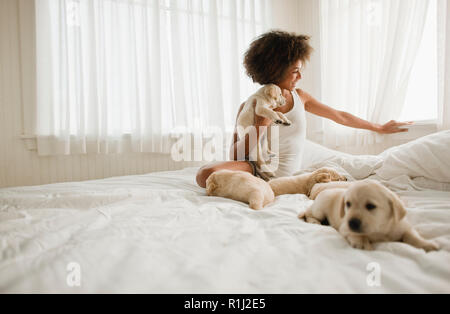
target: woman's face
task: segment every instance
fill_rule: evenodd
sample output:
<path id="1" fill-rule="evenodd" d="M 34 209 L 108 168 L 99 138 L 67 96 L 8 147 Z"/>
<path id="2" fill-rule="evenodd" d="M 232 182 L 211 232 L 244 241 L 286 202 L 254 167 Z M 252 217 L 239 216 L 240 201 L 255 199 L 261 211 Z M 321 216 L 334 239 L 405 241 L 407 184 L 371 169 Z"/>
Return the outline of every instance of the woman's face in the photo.
<path id="1" fill-rule="evenodd" d="M 301 78 L 302 77 L 301 73 L 302 67 L 303 65 L 301 60 L 299 60 L 296 62 L 288 68 L 284 77 L 277 85 L 282 89 L 286 89 L 292 91 L 295 89 L 296 85 Z"/>

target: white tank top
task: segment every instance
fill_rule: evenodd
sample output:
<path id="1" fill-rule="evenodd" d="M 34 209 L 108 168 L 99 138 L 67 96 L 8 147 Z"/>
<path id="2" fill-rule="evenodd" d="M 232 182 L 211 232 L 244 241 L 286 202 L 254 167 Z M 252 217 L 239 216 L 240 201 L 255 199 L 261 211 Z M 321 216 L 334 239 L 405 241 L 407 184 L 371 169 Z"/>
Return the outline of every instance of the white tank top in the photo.
<path id="1" fill-rule="evenodd" d="M 284 115 L 293 123 L 289 126 L 279 125 L 274 125 L 270 127 L 270 134 L 274 132 L 272 128 L 277 127 L 279 135 L 278 138 L 278 152 L 276 157 L 271 158 L 278 158 L 278 168 L 274 171 L 275 177 L 279 177 L 290 176 L 294 173 L 300 170 L 301 162 L 306 139 L 306 121 L 304 104 L 295 90 L 290 93 L 293 95 L 294 107 Z M 273 145 L 277 143 L 271 143 L 271 135 L 268 135 L 270 146 L 274 152 L 277 152 Z"/>

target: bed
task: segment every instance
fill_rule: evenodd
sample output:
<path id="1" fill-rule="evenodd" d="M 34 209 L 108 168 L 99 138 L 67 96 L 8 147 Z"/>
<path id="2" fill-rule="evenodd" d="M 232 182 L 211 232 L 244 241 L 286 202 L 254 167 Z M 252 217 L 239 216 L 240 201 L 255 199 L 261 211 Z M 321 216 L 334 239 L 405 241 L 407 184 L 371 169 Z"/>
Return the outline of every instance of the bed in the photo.
<path id="1" fill-rule="evenodd" d="M 354 249 L 331 227 L 308 224 L 297 219 L 297 214 L 313 202 L 304 195 L 282 195 L 261 211 L 252 211 L 246 204 L 223 198 L 205 196 L 205 190 L 195 184 L 196 168 L 132 176 L 118 177 L 92 181 L 0 189 L 0 293 L 260 293 L 450 293 L 450 177 L 450 168 L 417 170 L 421 175 L 411 175 L 411 168 L 394 173 L 400 166 L 395 164 L 395 158 L 404 153 L 413 158 L 411 151 L 418 151 L 419 164 L 428 160 L 427 151 L 437 158 L 431 168 L 438 166 L 445 167 L 450 160 L 450 132 L 441 132 L 431 140 L 422 140 L 392 149 L 378 156 L 352 156 L 331 151 L 311 143 L 306 152 L 312 161 L 304 157 L 304 171 L 323 166 L 333 166 L 352 180 L 369 177 L 379 180 L 398 193 L 406 205 L 408 219 L 425 238 L 435 240 L 441 247 L 440 251 L 428 253 L 402 243 L 378 243 L 373 252 Z M 436 177 L 435 170 L 443 177 Z"/>

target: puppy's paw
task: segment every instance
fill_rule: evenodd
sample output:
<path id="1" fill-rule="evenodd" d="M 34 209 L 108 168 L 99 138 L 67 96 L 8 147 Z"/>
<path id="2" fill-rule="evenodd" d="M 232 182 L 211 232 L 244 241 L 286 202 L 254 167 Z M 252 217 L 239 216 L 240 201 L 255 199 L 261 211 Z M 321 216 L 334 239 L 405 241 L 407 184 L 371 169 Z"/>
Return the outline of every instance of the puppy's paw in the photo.
<path id="1" fill-rule="evenodd" d="M 373 250 L 373 247 L 369 239 L 368 238 L 364 238 L 363 243 L 363 248 L 361 249 L 367 250 L 371 250 L 369 251 Z"/>
<path id="2" fill-rule="evenodd" d="M 298 217 L 301 221 L 302 220 L 306 221 L 306 211 L 302 212 L 298 215 Z"/>
<path id="3" fill-rule="evenodd" d="M 279 115 L 282 120 L 283 120 L 283 124 L 287 126 L 290 126 L 292 123 L 286 116 L 280 113 Z"/>
<path id="4" fill-rule="evenodd" d="M 422 245 L 422 247 L 420 247 L 426 251 L 426 252 L 435 251 L 439 250 L 439 246 L 436 242 L 432 241 L 425 241 Z"/>
<path id="5" fill-rule="evenodd" d="M 326 183 L 331 181 L 331 176 L 327 173 L 318 173 L 313 176 L 315 183 Z"/>
<path id="6" fill-rule="evenodd" d="M 321 225 L 321 222 L 317 219 L 313 217 L 306 217 L 306 222 L 308 223 Z"/>
<path id="7" fill-rule="evenodd" d="M 324 167 L 325 168 L 321 168 L 315 171 L 314 173 L 325 173 L 329 174 L 330 178 L 330 181 L 347 181 L 347 179 L 343 176 L 341 176 L 338 172 L 333 169 Z"/>
<path id="8" fill-rule="evenodd" d="M 300 213 L 298 216 L 299 219 L 304 221 L 308 223 L 317 224 L 321 224 L 321 222 L 317 219 L 313 217 L 312 216 L 310 212 L 307 211 Z"/>
<path id="9" fill-rule="evenodd" d="M 306 192 L 305 194 L 309 197 L 310 197 L 312 188 L 313 188 L 315 184 L 320 183 L 326 183 L 331 181 L 331 177 L 329 173 L 322 171 L 319 169 L 312 173 L 311 173 L 306 185 Z"/>
<path id="10" fill-rule="evenodd" d="M 278 119 L 279 120 L 275 120 L 274 123 L 277 124 L 283 124 L 284 122 L 282 120 Z"/>
<path id="11" fill-rule="evenodd" d="M 264 207 L 263 206 L 260 202 L 256 203 L 252 203 L 252 201 L 249 205 L 250 208 L 254 210 L 260 210 Z"/>
<path id="12" fill-rule="evenodd" d="M 373 248 L 370 242 L 367 237 L 355 236 L 347 236 L 346 239 L 349 244 L 354 248 L 366 250 L 373 250 Z"/>

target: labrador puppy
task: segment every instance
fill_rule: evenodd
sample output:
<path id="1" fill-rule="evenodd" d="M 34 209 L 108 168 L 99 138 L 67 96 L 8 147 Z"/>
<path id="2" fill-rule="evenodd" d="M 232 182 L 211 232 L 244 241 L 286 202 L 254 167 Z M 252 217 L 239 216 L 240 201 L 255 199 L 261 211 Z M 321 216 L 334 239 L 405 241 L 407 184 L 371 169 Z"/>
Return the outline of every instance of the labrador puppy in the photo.
<path id="1" fill-rule="evenodd" d="M 277 178 L 269 181 L 271 187 L 276 196 L 284 194 L 304 194 L 309 197 L 313 188 L 319 183 L 324 184 L 323 182 L 340 181 L 346 181 L 346 178 L 342 176 L 333 169 L 324 167 L 317 170 L 313 172 L 295 176 Z"/>
<path id="2" fill-rule="evenodd" d="M 218 196 L 228 198 L 239 201 L 244 202 L 249 204 L 250 208 L 257 210 L 261 209 L 268 204 L 274 201 L 275 197 L 270 185 L 266 181 L 254 176 L 250 173 L 243 171 L 233 171 L 224 169 L 212 173 L 206 181 L 206 192 L 208 196 Z"/>
<path id="3" fill-rule="evenodd" d="M 315 202 L 304 212 L 300 214 L 299 218 L 311 223 L 319 224 L 326 221 L 339 232 L 340 232 L 352 247 L 368 250 L 372 250 L 372 243 L 386 241 L 402 241 L 415 247 L 423 249 L 427 252 L 440 249 L 434 241 L 424 240 L 405 218 L 406 210 L 397 195 L 375 180 L 365 180 L 343 184 L 337 184 L 338 186 L 333 182 L 327 188 L 324 184 L 317 186 L 322 189 L 315 197 Z M 313 189 L 313 193 L 318 192 Z"/>
<path id="4" fill-rule="evenodd" d="M 268 204 L 274 201 L 276 195 L 287 194 L 304 194 L 308 195 L 312 186 L 318 182 L 328 182 L 334 179 L 342 178 L 337 172 L 329 168 L 321 168 L 312 173 L 305 174 L 297 176 L 280 178 L 267 182 L 244 171 L 220 170 L 213 173 L 209 176 L 206 182 L 206 192 L 208 196 L 220 196 L 248 203 L 251 208 L 256 210 L 261 209 Z"/>
<path id="5" fill-rule="evenodd" d="M 285 105 L 286 101 L 282 94 L 281 88 L 274 84 L 268 84 L 260 88 L 255 94 L 251 95 L 245 103 L 237 119 L 237 131 L 239 138 L 244 139 L 247 133 L 251 131 L 255 123 L 254 119 L 255 114 L 269 119 L 278 124 L 282 124 L 287 126 L 291 125 L 291 122 L 283 113 L 274 111 L 273 109 Z M 269 177 L 273 177 L 273 173 L 265 166 L 265 160 L 263 156 L 264 151 L 269 157 L 273 157 L 276 155 L 269 149 L 267 137 L 262 137 L 256 146 L 256 161 L 259 168 L 263 169 L 268 173 Z"/>

